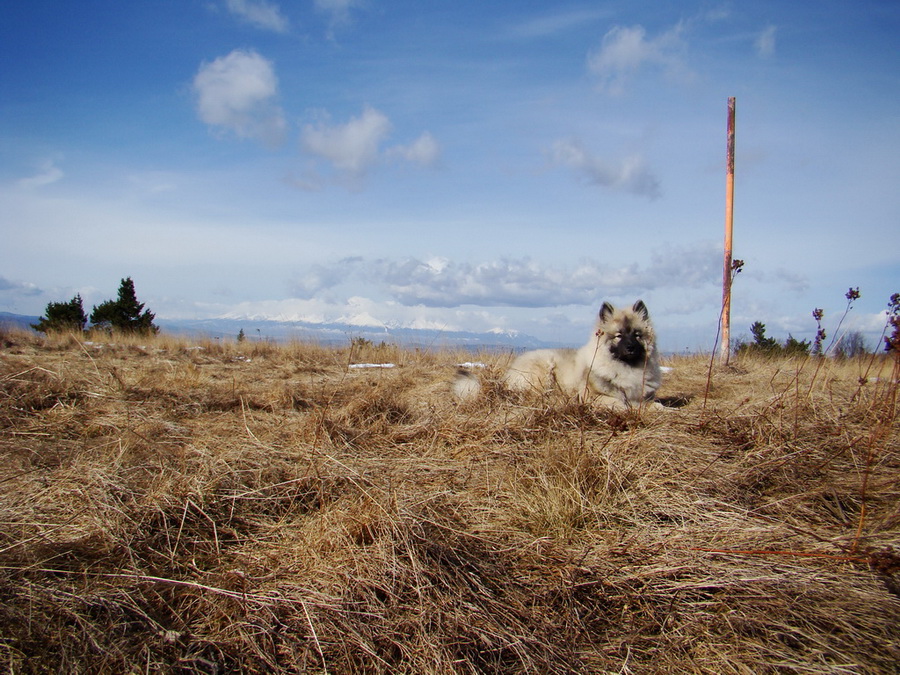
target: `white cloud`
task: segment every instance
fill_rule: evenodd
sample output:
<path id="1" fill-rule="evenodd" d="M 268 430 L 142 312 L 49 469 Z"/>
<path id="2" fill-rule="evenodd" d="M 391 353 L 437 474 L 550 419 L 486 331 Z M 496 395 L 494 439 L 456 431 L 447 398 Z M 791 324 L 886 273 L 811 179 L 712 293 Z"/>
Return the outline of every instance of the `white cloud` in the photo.
<path id="1" fill-rule="evenodd" d="M 55 183 L 63 178 L 65 174 L 55 163 L 52 159 L 41 164 L 37 173 L 32 176 L 21 179 L 16 183 L 18 187 L 25 189 L 34 189 Z"/>
<path id="2" fill-rule="evenodd" d="M 193 80 L 193 89 L 196 96 L 197 114 L 202 121 L 215 128 L 233 132 L 239 138 L 248 138 L 257 140 L 274 147 L 283 141 L 287 128 L 283 110 L 277 105 L 278 83 L 272 63 L 255 52 L 238 49 L 209 63 L 204 63 Z"/>
<path id="3" fill-rule="evenodd" d="M 849 317 L 849 323 L 852 328 L 866 332 L 877 339 L 873 340 L 876 350 L 880 351 L 883 347 L 883 332 L 890 333 L 890 327 L 888 324 L 890 317 L 887 310 L 881 310 L 880 312 L 874 313 L 865 313 Z"/>
<path id="4" fill-rule="evenodd" d="M 362 176 L 378 159 L 381 144 L 390 133 L 392 126 L 386 115 L 367 105 L 359 117 L 352 118 L 345 124 L 330 125 L 325 122 L 304 126 L 301 141 L 303 148 L 309 153 L 327 160 L 338 170 L 354 176 Z"/>
<path id="5" fill-rule="evenodd" d="M 616 166 L 612 166 L 588 152 L 579 141 L 570 139 L 556 141 L 550 151 L 552 161 L 557 165 L 567 167 L 591 184 L 621 190 L 653 199 L 660 196 L 660 181 L 647 166 L 642 157 L 636 155 L 626 158 Z"/>
<path id="6" fill-rule="evenodd" d="M 243 20 L 259 28 L 285 34 L 289 29 L 289 22 L 283 15 L 278 5 L 264 0 L 226 0 L 226 6 L 229 11 Z"/>
<path id="7" fill-rule="evenodd" d="M 756 39 L 754 45 L 757 53 L 760 57 L 767 58 L 773 56 L 775 52 L 776 42 L 776 35 L 777 27 L 773 25 L 769 25 L 764 29 Z"/>
<path id="8" fill-rule="evenodd" d="M 11 281 L 0 275 L 0 292 L 6 292 L 26 296 L 33 296 L 42 294 L 44 292 L 34 284 L 30 282 Z"/>
<path id="9" fill-rule="evenodd" d="M 438 162 L 441 153 L 441 149 L 439 144 L 430 132 L 425 131 L 416 141 L 409 145 L 401 145 L 391 148 L 388 152 L 389 155 L 399 157 L 413 163 L 428 167 L 433 166 Z"/>
<path id="10" fill-rule="evenodd" d="M 676 249 L 654 254 L 646 267 L 634 264 L 610 268 L 592 260 L 583 260 L 571 267 L 547 266 L 529 259 L 505 259 L 478 263 L 456 262 L 442 258 L 419 259 L 415 258 L 368 260 L 356 257 L 309 267 L 295 278 L 291 291 L 296 297 L 311 301 L 314 297 L 334 302 L 341 300 L 339 290 L 365 287 L 369 296 L 387 298 L 401 305 L 451 308 L 469 305 L 488 307 L 556 307 L 597 303 L 599 291 L 606 295 L 635 295 L 659 288 L 680 287 L 697 288 L 718 282 L 720 263 L 718 250 L 705 244 L 688 249 Z"/>
<path id="11" fill-rule="evenodd" d="M 626 27 L 616 26 L 606 33 L 602 41 L 601 47 L 588 55 L 588 70 L 598 78 L 600 89 L 614 96 L 623 95 L 628 82 L 644 67 L 655 67 L 662 70 L 664 75 L 670 79 L 685 80 L 691 79 L 692 75 L 686 64 L 684 56 L 687 46 L 683 36 L 685 24 L 681 23 L 654 38 L 648 39 L 646 31 L 642 26 Z"/>
<path id="12" fill-rule="evenodd" d="M 572 274 L 562 270 L 544 268 L 530 260 L 502 260 L 478 264 L 460 263 L 447 263 L 439 265 L 412 259 L 397 261 L 379 261 L 376 266 L 378 276 L 392 297 L 404 305 L 420 304 L 435 307 L 451 307 L 461 305 L 538 307 L 552 305 L 582 304 L 590 301 L 597 285 L 579 283 Z M 582 282 L 592 275 L 581 275 Z"/>
<path id="13" fill-rule="evenodd" d="M 318 123 L 306 125 L 301 134 L 301 148 L 308 154 L 328 163 L 340 178 L 356 183 L 365 177 L 369 170 L 384 159 L 396 159 L 423 166 L 433 166 L 438 162 L 440 155 L 440 145 L 430 132 L 424 132 L 410 145 L 399 145 L 383 149 L 384 144 L 394 128 L 386 114 L 366 105 L 360 115 L 343 124 L 331 124 L 326 114 Z M 312 167 L 300 178 L 293 178 L 291 182 L 302 189 L 312 190 L 322 188 L 323 176 Z"/>

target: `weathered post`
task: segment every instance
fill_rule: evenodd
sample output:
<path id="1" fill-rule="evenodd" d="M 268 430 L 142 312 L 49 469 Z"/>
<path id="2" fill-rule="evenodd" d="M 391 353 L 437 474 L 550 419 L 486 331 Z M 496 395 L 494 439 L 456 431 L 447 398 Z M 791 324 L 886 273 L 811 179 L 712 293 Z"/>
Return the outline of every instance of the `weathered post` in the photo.
<path id="1" fill-rule="evenodd" d="M 730 323 L 732 268 L 733 205 L 734 187 L 735 114 L 735 97 L 729 97 L 728 102 L 727 135 L 726 190 L 726 200 L 724 250 L 723 285 L 722 306 L 720 325 L 721 340 L 720 349 L 720 360 L 727 365 L 730 357 Z"/>

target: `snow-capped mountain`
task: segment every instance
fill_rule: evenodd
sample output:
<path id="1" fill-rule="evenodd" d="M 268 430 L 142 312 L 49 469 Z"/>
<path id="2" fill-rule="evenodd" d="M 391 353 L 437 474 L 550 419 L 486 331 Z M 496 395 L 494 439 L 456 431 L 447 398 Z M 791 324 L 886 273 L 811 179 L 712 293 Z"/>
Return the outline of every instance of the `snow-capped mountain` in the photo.
<path id="1" fill-rule="evenodd" d="M 425 324 L 409 326 L 385 324 L 368 315 L 344 316 L 335 321 L 277 320 L 255 317 L 228 317 L 198 320 L 173 320 L 159 319 L 155 322 L 167 333 L 193 335 L 223 339 L 235 339 L 242 329 L 247 340 L 266 339 L 282 342 L 292 340 L 305 340 L 328 344 L 346 343 L 356 337 L 378 343 L 383 342 L 408 347 L 440 348 L 445 347 L 529 349 L 562 346 L 541 341 L 531 336 L 514 331 L 495 330 L 483 333 L 450 330 Z"/>

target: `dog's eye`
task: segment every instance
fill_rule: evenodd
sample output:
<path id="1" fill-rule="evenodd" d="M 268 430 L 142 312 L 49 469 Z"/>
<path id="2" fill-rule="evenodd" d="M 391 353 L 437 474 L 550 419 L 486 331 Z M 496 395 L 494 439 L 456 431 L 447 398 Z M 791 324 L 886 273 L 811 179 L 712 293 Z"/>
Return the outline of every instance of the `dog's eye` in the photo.
<path id="1" fill-rule="evenodd" d="M 621 332 L 617 332 L 614 336 L 615 339 L 617 340 L 621 340 L 622 336 L 622 334 Z"/>
<path id="2" fill-rule="evenodd" d="M 635 330 L 633 334 L 635 335 L 633 336 L 639 339 L 643 337 L 643 332 L 640 330 Z"/>

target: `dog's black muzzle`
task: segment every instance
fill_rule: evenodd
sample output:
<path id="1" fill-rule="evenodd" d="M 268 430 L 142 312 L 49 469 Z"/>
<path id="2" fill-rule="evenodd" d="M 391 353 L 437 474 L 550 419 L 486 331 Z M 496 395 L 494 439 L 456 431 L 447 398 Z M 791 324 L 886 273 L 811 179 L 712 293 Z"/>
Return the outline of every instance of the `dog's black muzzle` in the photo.
<path id="1" fill-rule="evenodd" d="M 645 359 L 646 353 L 645 347 L 639 339 L 632 335 L 624 335 L 616 344 L 612 346 L 611 350 L 615 358 L 631 366 L 637 365 Z"/>

